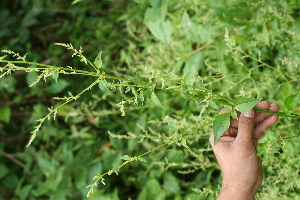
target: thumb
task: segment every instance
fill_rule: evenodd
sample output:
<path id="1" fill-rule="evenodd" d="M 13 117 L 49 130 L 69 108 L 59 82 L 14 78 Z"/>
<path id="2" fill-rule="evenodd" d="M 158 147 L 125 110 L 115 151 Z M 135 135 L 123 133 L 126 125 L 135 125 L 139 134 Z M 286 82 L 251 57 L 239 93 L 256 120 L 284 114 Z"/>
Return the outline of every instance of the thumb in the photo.
<path id="1" fill-rule="evenodd" d="M 252 136 L 254 128 L 254 120 L 255 114 L 252 108 L 251 110 L 245 113 L 241 113 L 238 123 L 238 132 L 236 140 L 236 142 L 244 144 L 248 144 L 251 142 L 252 145 Z"/>

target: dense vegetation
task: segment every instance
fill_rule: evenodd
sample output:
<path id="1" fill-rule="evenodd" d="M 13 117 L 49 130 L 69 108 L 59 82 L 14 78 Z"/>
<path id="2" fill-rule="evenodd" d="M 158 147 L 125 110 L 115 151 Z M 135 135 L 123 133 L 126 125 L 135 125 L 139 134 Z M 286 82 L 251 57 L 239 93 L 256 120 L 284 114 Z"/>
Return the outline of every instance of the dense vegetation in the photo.
<path id="1" fill-rule="evenodd" d="M 218 110 L 224 106 L 248 105 L 260 99 L 278 103 L 280 107 L 280 120 L 259 143 L 259 154 L 263 161 L 264 171 L 264 180 L 257 196 L 258 199 L 296 199 L 300 197 L 299 155 L 300 151 L 299 136 L 299 75 L 300 11 L 298 1 L 265 0 L 251 1 L 181 0 L 177 1 L 159 0 L 82 0 L 75 4 L 60 0 L 29 0 L 15 1 L 1 0 L 0 5 L 0 45 L 1 51 L 0 64 L 0 196 L 4 199 L 87 199 L 87 193 L 90 199 L 215 199 L 220 189 L 221 179 L 219 167 L 208 142 L 208 137 L 217 121 Z"/>

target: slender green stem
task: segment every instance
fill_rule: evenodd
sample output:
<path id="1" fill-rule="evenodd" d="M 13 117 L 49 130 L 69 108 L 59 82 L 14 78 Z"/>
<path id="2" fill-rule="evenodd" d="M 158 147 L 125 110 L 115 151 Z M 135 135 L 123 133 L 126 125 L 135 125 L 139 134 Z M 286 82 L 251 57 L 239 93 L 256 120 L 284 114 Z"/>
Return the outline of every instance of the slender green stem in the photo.
<path id="1" fill-rule="evenodd" d="M 296 114 L 297 113 L 292 113 L 288 114 L 284 112 L 277 111 L 273 111 L 259 108 L 255 107 L 253 109 L 257 112 L 272 114 L 280 116 L 291 117 L 296 118 L 300 118 L 300 115 Z"/>
<path id="2" fill-rule="evenodd" d="M 45 117 L 41 119 L 39 124 L 37 125 L 35 130 L 31 132 L 32 134 L 32 135 L 26 147 L 30 146 L 30 145 L 33 141 L 36 136 L 37 133 L 39 129 L 43 123 L 47 118 L 49 119 L 51 115 L 56 113 L 58 109 L 74 100 L 75 100 L 80 97 L 83 93 L 90 89 L 102 79 L 101 75 L 99 78 L 82 91 L 75 96 L 76 97 L 70 98 L 60 105 L 54 109 L 49 110 L 49 112 Z"/>

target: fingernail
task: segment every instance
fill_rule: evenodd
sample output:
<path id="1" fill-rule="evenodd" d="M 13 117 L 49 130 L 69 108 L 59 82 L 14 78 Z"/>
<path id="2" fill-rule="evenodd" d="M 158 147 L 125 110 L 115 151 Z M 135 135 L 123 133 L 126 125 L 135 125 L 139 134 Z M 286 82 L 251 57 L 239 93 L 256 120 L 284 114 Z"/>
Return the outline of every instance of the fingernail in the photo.
<path id="1" fill-rule="evenodd" d="M 252 109 L 247 112 L 243 114 L 245 117 L 251 118 L 253 115 L 253 110 Z"/>

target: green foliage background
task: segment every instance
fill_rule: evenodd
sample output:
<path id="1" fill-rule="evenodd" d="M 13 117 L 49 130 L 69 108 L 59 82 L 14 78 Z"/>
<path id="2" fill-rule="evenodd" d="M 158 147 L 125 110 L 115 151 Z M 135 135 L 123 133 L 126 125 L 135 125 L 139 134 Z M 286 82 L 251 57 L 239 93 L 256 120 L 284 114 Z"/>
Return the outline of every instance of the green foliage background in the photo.
<path id="1" fill-rule="evenodd" d="M 16 71 L 0 78 L 0 183 L 0 199 L 85 199 L 89 189 L 85 187 L 94 183 L 93 178 L 112 169 L 117 172 L 104 176 L 104 185 L 100 181 L 89 199 L 215 199 L 220 189 L 221 177 L 218 165 L 208 142 L 213 120 L 223 105 L 222 101 L 214 101 L 218 94 L 227 99 L 239 97 L 261 98 L 279 104 L 282 112 L 290 113 L 283 100 L 299 91 L 299 74 L 300 10 L 298 1 L 247 1 L 187 0 L 183 1 L 141 0 L 83 0 L 76 4 L 60 0 L 29 0 L 15 1 L 1 0 L 0 5 L 0 50 L 11 50 L 21 55 L 28 54 L 25 60 L 60 67 L 70 66 L 74 69 L 93 72 L 93 68 L 83 62 L 70 51 L 53 43 L 71 43 L 76 50 L 82 47 L 85 58 L 93 62 L 101 50 L 102 64 L 101 70 L 108 76 L 119 77 L 119 81 L 108 77 L 99 86 L 87 91 L 76 100 L 59 109 L 55 120 L 46 120 L 31 145 L 26 147 L 37 120 L 48 114 L 48 108 L 60 106 L 63 101 L 52 97 L 62 97 L 78 94 L 97 79 L 88 75 L 57 74 L 41 80 L 33 86 L 29 87 L 39 76 L 39 72 Z M 282 117 L 260 142 L 259 151 L 264 167 L 264 180 L 256 199 L 300 199 L 299 156 L 299 119 Z M 125 158 L 137 156 L 149 151 L 181 134 L 186 134 L 181 138 L 142 157 L 148 162 L 141 160 L 131 162 L 120 168 Z M 300 109 L 297 98 L 293 112 L 299 113 Z M 4 60 L 14 60 L 14 56 L 10 55 Z M 33 69 L 36 65 L 24 65 Z M 121 110 L 124 102 L 124 114 Z"/>

